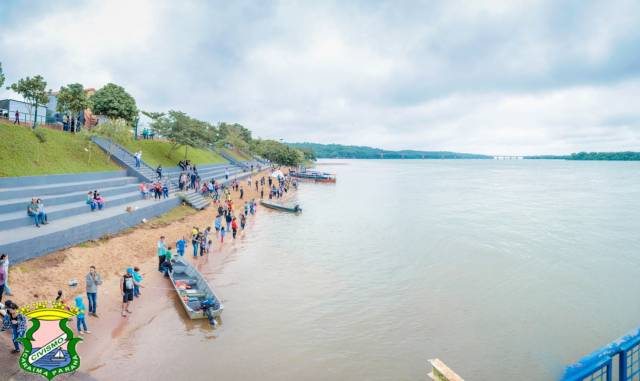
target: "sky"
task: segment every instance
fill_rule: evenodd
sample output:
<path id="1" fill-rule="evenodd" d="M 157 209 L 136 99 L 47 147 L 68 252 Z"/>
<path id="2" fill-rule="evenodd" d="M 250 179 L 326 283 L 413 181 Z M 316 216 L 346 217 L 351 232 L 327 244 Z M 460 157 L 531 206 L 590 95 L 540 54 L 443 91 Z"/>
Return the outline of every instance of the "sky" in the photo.
<path id="1" fill-rule="evenodd" d="M 444 150 L 501 155 L 559 154 L 581 151 L 640 150 L 640 0 L 578 1 L 376 1 L 198 1 L 146 0 L 28 1 L 0 0 L 0 57 L 7 85 L 24 76 L 43 75 L 52 90 L 73 82 L 98 88 L 112 81 L 132 93 L 142 111 L 180 110 L 209 122 L 237 122 L 253 130 L 254 136 L 288 141 L 366 145 L 388 149 Z M 0 99 L 20 97 L 2 88 Z"/>

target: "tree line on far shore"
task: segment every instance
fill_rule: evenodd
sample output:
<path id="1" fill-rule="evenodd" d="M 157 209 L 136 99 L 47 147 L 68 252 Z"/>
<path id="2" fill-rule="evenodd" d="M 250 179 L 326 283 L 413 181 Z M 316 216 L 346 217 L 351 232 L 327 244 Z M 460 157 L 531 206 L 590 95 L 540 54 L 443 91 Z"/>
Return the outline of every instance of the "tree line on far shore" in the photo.
<path id="1" fill-rule="evenodd" d="M 277 164 L 295 166 L 316 158 L 311 151 L 294 148 L 275 140 L 253 138 L 250 130 L 240 124 L 222 122 L 215 124 L 194 118 L 181 111 L 171 110 L 164 112 L 142 111 L 138 109 L 135 99 L 121 86 L 109 83 L 96 91 L 92 96 L 88 97 L 83 84 L 72 83 L 61 87 L 57 95 L 57 112 L 71 112 L 76 115 L 85 110 L 90 108 L 93 114 L 107 117 L 109 122 L 97 125 L 91 133 L 102 135 L 120 142 L 124 139 L 131 139 L 141 113 L 151 119 L 150 128 L 159 136 L 171 142 L 171 147 L 167 157 L 182 146 L 186 147 L 184 156 L 188 156 L 188 147 L 211 149 L 230 148 L 249 155 L 257 155 Z M 37 112 L 37 108 L 47 103 L 51 90 L 47 90 L 47 83 L 41 75 L 25 77 L 7 87 L 23 97 L 24 101 Z M 4 85 L 5 79 L 0 61 L 0 87 Z M 34 132 L 37 126 L 34 118 Z"/>
<path id="2" fill-rule="evenodd" d="M 570 160 L 583 161 L 591 160 L 592 161 L 640 161 L 640 152 L 626 151 L 621 152 L 585 152 L 573 153 L 569 155 L 547 155 L 525 156 L 524 159 Z"/>

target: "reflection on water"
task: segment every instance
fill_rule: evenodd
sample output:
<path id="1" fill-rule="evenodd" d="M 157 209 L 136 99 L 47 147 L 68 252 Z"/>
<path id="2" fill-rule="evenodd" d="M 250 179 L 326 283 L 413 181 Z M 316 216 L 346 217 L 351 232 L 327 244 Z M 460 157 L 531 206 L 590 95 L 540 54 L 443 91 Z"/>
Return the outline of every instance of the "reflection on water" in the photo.
<path id="1" fill-rule="evenodd" d="M 131 346 L 132 359 L 113 359 L 125 365 L 134 361 L 147 367 L 128 367 L 127 378 L 155 377 L 159 379 L 284 380 L 425 380 L 428 358 L 439 357 L 468 380 L 555 380 L 566 364 L 640 324 L 640 304 L 632 301 L 637 299 L 638 247 L 640 183 L 638 163 L 543 161 L 339 161 L 348 165 L 325 165 L 321 169 L 338 173 L 338 184 L 303 184 L 296 198 L 305 211 L 299 216 L 263 210 L 231 251 L 200 266 L 226 305 L 221 326 L 213 330 L 205 322 L 188 322 L 177 300 L 127 341 Z"/>

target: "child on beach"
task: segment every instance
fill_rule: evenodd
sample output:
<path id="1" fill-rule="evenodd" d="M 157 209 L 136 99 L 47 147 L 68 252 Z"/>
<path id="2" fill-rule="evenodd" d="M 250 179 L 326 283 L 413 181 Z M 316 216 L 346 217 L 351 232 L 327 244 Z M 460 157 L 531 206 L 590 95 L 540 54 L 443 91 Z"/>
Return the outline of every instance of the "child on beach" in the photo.
<path id="1" fill-rule="evenodd" d="M 240 221 L 240 226 L 242 231 L 244 231 L 246 223 L 246 214 L 241 214 Z"/>
<path id="2" fill-rule="evenodd" d="M 208 255 L 212 255 L 213 253 L 213 247 L 212 240 L 208 240 L 207 247 L 207 253 Z"/>
<path id="3" fill-rule="evenodd" d="M 133 268 L 133 270 L 132 274 L 134 281 L 134 297 L 138 297 L 141 295 L 140 288 L 140 283 L 141 283 L 143 279 L 142 275 L 139 274 L 140 270 L 137 266 Z"/>
<path id="4" fill-rule="evenodd" d="M 206 234 L 202 234 L 200 238 L 200 255 L 202 258 L 207 251 L 207 236 Z"/>
<path id="5" fill-rule="evenodd" d="M 177 252 L 179 256 L 184 256 L 186 245 L 186 240 L 184 236 L 181 239 L 177 240 L 176 245 Z"/>
<path id="6" fill-rule="evenodd" d="M 77 296 L 75 299 L 77 309 L 78 307 L 77 322 L 77 330 L 80 335 L 82 335 L 85 333 L 91 333 L 87 328 L 85 317 L 86 308 L 84 304 L 82 296 Z M 81 330 L 84 329 L 84 332 Z"/>
<path id="7" fill-rule="evenodd" d="M 220 234 L 221 240 L 220 242 L 222 243 L 224 242 L 224 238 L 226 234 L 225 228 L 223 225 L 221 228 Z"/>
<path id="8" fill-rule="evenodd" d="M 127 317 L 126 313 L 132 313 L 129 308 L 130 304 L 133 300 L 134 296 L 134 280 L 132 275 L 128 270 L 124 274 L 120 283 L 120 288 L 122 296 L 122 308 L 121 313 L 122 317 Z"/>

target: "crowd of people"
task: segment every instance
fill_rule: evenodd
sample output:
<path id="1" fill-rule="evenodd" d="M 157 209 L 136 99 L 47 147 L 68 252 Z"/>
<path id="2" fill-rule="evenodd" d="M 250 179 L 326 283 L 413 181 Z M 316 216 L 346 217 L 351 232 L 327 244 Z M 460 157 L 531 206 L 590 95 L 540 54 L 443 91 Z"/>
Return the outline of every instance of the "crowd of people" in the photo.
<path id="1" fill-rule="evenodd" d="M 230 234 L 232 239 L 237 239 L 244 231 L 250 218 L 257 213 L 256 197 L 245 201 L 245 196 L 253 188 L 264 197 L 266 187 L 270 198 L 280 198 L 292 187 L 297 187 L 296 183 L 283 176 L 263 176 L 255 179 L 249 177 L 245 180 L 234 180 L 228 185 L 219 183 L 214 179 L 205 182 L 200 188 L 195 184 L 189 183 L 188 189 L 200 190 L 204 195 L 210 196 L 217 207 L 211 226 L 203 227 L 193 226 L 190 232 L 177 238 L 174 245 L 168 244 L 165 236 L 161 236 L 157 243 L 158 270 L 167 277 L 173 271 L 174 249 L 177 257 L 184 257 L 190 250 L 194 259 L 211 255 L 224 244 L 225 237 Z M 9 286 L 9 257 L 3 254 L 0 258 L 0 312 L 2 316 L 2 330 L 12 330 L 13 353 L 19 353 L 20 345 L 18 338 L 24 337 L 27 325 L 27 320 L 16 303 L 8 299 L 2 306 L 3 295 L 12 295 Z M 85 295 L 75 296 L 74 301 L 79 313 L 75 316 L 77 333 L 81 335 L 90 334 L 88 317 L 98 318 L 97 308 L 99 291 L 104 281 L 95 266 L 91 266 L 85 277 Z M 138 267 L 128 267 L 120 278 L 119 287 L 122 298 L 121 316 L 126 317 L 133 312 L 132 304 L 140 296 L 143 278 Z M 36 224 L 47 223 L 47 218 L 41 200 L 34 198 L 29 206 L 29 214 L 33 216 Z M 93 210 L 104 207 L 104 200 L 98 191 L 87 192 L 87 202 Z M 167 196 L 164 185 L 159 188 L 154 184 L 151 188 L 153 193 Z M 66 305 L 62 290 L 58 290 L 55 300 Z M 197 168 L 186 162 L 185 169 L 197 174 Z M 149 191 L 143 182 L 140 187 L 144 197 L 148 197 Z"/>
<path id="2" fill-rule="evenodd" d="M 139 185 L 140 192 L 143 199 L 148 199 L 152 198 L 157 200 L 169 198 L 169 187 L 167 182 L 158 181 L 160 180 L 151 183 L 147 183 L 143 182 Z"/>

